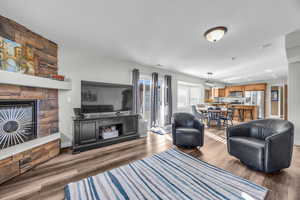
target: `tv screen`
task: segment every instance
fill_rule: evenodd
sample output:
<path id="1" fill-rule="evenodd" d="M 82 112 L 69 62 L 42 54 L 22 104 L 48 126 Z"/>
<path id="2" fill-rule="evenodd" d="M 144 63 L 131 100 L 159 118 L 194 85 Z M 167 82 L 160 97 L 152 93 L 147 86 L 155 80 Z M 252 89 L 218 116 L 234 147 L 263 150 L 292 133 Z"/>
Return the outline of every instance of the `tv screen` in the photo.
<path id="1" fill-rule="evenodd" d="M 113 112 L 132 111 L 132 103 L 133 99 L 132 86 L 130 85 L 121 85 L 117 84 L 99 83 L 95 82 L 81 81 L 81 107 L 82 113 L 94 113 Z"/>

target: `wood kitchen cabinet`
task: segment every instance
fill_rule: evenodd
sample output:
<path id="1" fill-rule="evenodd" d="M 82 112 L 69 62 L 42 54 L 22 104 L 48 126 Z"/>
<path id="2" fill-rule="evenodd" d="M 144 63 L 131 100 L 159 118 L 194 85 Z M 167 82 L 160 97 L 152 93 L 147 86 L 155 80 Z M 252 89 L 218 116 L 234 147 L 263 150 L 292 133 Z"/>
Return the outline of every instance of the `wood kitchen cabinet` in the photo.
<path id="1" fill-rule="evenodd" d="M 245 91 L 265 91 L 266 89 L 266 83 L 261 83 L 263 84 L 255 84 L 247 85 L 243 86 L 245 87 Z"/>
<path id="2" fill-rule="evenodd" d="M 244 86 L 226 86 L 224 90 L 224 96 L 226 97 L 230 96 L 230 93 L 233 92 L 244 92 Z"/>
<path id="3" fill-rule="evenodd" d="M 212 91 L 213 97 L 225 97 L 225 88 L 212 88 Z"/>
<path id="4" fill-rule="evenodd" d="M 268 84 L 264 83 L 260 83 L 258 84 L 254 84 L 242 85 L 226 86 L 224 90 L 225 96 L 225 97 L 229 97 L 230 96 L 230 92 L 236 92 L 253 91 L 265 91 L 266 89 L 266 85 Z"/>
<path id="5" fill-rule="evenodd" d="M 244 86 L 230 86 L 230 91 L 235 92 L 245 91 L 244 90 Z"/>
<path id="6" fill-rule="evenodd" d="M 212 102 L 213 101 L 212 98 L 212 89 L 205 89 L 205 103 Z"/>
<path id="7" fill-rule="evenodd" d="M 219 97 L 225 97 L 225 88 L 219 88 L 218 93 Z"/>

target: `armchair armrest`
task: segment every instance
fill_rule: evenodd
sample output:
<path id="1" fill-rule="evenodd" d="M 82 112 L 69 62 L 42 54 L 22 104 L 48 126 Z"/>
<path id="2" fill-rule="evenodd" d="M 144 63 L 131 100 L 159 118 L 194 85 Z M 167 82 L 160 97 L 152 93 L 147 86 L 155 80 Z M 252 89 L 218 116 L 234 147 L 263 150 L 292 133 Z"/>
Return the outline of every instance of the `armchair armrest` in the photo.
<path id="1" fill-rule="evenodd" d="M 290 166 L 292 158 L 293 145 L 294 141 L 293 129 L 280 133 L 275 133 L 265 139 L 265 164 L 264 162 L 266 172 L 273 172 L 283 168 L 286 168 Z"/>
<path id="2" fill-rule="evenodd" d="M 250 127 L 246 122 L 245 124 L 241 124 L 229 127 L 228 127 L 226 131 L 227 139 L 233 136 L 243 136 L 248 137 L 250 134 Z"/>
<path id="3" fill-rule="evenodd" d="M 172 120 L 172 125 L 171 123 L 172 127 L 172 138 L 174 143 L 176 143 L 176 135 L 175 137 L 176 131 L 176 124 L 174 118 L 172 118 L 171 122 Z"/>
<path id="4" fill-rule="evenodd" d="M 194 119 L 194 128 L 199 130 L 199 131 L 203 132 L 204 128 L 204 124 L 199 121 L 198 119 Z"/>
<path id="5" fill-rule="evenodd" d="M 205 127 L 203 123 L 201 123 L 198 119 L 194 119 L 194 128 L 199 130 L 201 134 L 201 142 L 200 146 L 203 146 L 204 140 L 204 127 Z"/>

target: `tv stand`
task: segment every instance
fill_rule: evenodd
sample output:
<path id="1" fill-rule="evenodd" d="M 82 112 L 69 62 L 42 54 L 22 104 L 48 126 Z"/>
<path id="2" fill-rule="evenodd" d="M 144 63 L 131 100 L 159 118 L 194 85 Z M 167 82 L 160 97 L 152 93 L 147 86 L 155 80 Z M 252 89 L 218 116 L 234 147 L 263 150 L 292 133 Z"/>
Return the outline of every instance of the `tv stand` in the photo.
<path id="1" fill-rule="evenodd" d="M 121 114 L 117 115 L 115 114 L 113 115 L 108 115 L 98 116 L 94 118 L 78 119 L 73 120 L 74 125 L 73 142 L 73 153 L 77 153 L 91 149 L 106 146 L 117 143 L 130 140 L 135 139 L 139 137 L 138 132 L 138 114 Z"/>

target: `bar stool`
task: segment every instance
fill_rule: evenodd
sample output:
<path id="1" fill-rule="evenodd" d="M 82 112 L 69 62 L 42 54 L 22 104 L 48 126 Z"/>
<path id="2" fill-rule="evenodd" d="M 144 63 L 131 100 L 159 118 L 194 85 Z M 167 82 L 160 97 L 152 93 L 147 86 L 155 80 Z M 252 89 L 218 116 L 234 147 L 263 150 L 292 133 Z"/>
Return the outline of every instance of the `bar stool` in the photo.
<path id="1" fill-rule="evenodd" d="M 251 120 L 255 119 L 253 117 L 253 109 L 251 108 L 245 107 L 244 109 L 245 115 L 246 120 L 247 118 L 247 114 L 249 116 L 250 114 L 250 120 Z"/>
<path id="2" fill-rule="evenodd" d="M 239 121 L 244 121 L 244 107 L 243 109 L 242 107 L 238 109 L 239 113 Z"/>
<path id="3" fill-rule="evenodd" d="M 238 120 L 240 121 L 244 121 L 244 107 L 240 106 L 236 106 L 235 109 L 237 112 L 238 116 Z"/>

